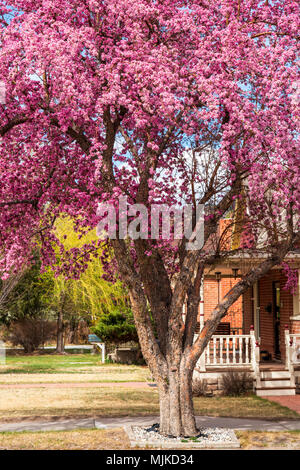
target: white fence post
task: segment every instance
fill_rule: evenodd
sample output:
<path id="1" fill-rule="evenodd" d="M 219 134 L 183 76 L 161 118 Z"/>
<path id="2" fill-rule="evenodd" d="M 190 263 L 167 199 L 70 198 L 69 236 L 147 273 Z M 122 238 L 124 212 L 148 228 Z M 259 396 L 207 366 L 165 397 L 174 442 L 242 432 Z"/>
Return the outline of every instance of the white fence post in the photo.
<path id="1" fill-rule="evenodd" d="M 96 346 L 100 347 L 98 348 L 101 349 L 101 355 L 102 363 L 105 363 L 105 343 L 96 343 Z"/>
<path id="2" fill-rule="evenodd" d="M 288 325 L 285 325 L 285 336 L 286 356 L 286 368 L 290 373 L 290 383 L 292 387 L 295 387 L 295 381 L 294 366 L 292 358 L 293 358 L 294 348 L 295 347 L 293 335 L 292 337 L 290 334 Z"/>
<path id="3" fill-rule="evenodd" d="M 290 370 L 291 358 L 291 341 L 290 337 L 289 330 L 286 326 L 285 328 L 284 335 L 285 335 L 285 339 L 286 355 L 285 359 L 286 369 L 289 370 Z"/>
<path id="4" fill-rule="evenodd" d="M 256 381 L 256 387 L 260 387 L 261 385 L 261 380 L 259 367 L 260 357 L 260 349 L 258 341 L 256 339 L 255 334 L 254 327 L 252 324 L 250 329 L 251 341 L 251 358 L 252 368 L 254 372 L 254 376 Z"/>
<path id="5" fill-rule="evenodd" d="M 6 349 L 5 344 L 4 342 L 0 340 L 0 365 L 5 365 L 6 363 Z"/>
<path id="6" fill-rule="evenodd" d="M 299 365 L 300 363 L 300 334 L 290 334 L 290 344 L 292 344 L 291 355 L 291 361 L 294 367 L 295 364 Z"/>

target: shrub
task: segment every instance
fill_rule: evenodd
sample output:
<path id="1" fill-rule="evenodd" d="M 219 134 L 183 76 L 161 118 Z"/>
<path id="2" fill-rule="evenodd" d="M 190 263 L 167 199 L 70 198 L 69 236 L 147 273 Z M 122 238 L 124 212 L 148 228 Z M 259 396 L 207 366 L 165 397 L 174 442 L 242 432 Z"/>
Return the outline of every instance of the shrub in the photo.
<path id="1" fill-rule="evenodd" d="M 34 318 L 25 318 L 19 321 L 11 323 L 6 337 L 6 340 L 10 342 L 13 346 L 17 346 L 21 345 L 24 349 L 24 353 L 32 353 L 47 341 L 55 337 L 56 329 L 55 324 L 49 322 L 42 319 Z"/>
<path id="2" fill-rule="evenodd" d="M 128 342 L 138 342 L 138 338 L 137 333 L 135 326 L 132 312 L 128 308 L 121 311 L 116 307 L 116 309 L 109 312 L 109 313 L 101 315 L 96 325 L 91 330 L 100 337 L 102 341 L 116 345 L 122 344 Z"/>
<path id="3" fill-rule="evenodd" d="M 230 371 L 222 375 L 221 384 L 223 392 L 223 395 L 230 396 L 241 396 L 247 394 L 252 389 L 253 385 L 253 380 L 251 374 L 244 372 Z"/>
<path id="4" fill-rule="evenodd" d="M 192 386 L 192 391 L 193 397 L 198 397 L 207 396 L 211 394 L 209 393 L 206 380 L 197 379 L 193 379 Z"/>

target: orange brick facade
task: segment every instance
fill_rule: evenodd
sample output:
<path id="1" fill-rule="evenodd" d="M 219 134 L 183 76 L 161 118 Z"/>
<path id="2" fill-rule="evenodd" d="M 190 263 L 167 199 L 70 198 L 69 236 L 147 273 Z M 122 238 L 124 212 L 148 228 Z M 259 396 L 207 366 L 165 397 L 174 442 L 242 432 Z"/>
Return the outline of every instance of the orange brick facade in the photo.
<path id="1" fill-rule="evenodd" d="M 218 287 L 219 289 L 219 296 L 220 300 L 224 297 L 229 290 L 240 280 L 229 277 L 223 277 L 219 282 L 219 288 L 218 286 L 218 282 L 215 278 L 206 277 L 204 283 L 204 322 L 209 318 L 211 313 L 218 303 Z M 233 304 L 229 310 L 228 314 L 221 320 L 224 322 L 229 322 L 231 329 L 235 330 L 237 334 L 242 334 L 243 330 L 243 310 L 242 306 L 243 302 L 242 297 Z"/>

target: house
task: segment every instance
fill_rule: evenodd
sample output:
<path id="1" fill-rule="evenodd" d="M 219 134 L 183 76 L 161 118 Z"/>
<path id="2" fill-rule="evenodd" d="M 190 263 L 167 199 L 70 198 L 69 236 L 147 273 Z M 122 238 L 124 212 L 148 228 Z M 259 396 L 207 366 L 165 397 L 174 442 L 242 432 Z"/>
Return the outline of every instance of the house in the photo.
<path id="1" fill-rule="evenodd" d="M 205 351 L 199 360 L 195 371 L 195 375 L 206 381 L 217 394 L 220 390 L 222 374 L 230 370 L 247 371 L 252 375 L 254 389 L 259 396 L 276 395 L 292 395 L 300 391 L 300 278 L 298 284 L 298 290 L 294 295 L 285 289 L 286 276 L 282 267 L 276 267 L 262 278 L 231 306 L 227 314 L 223 319 Z M 212 271 L 206 270 L 200 294 L 201 298 L 198 321 L 198 332 L 202 328 L 214 308 L 223 297 L 240 279 L 244 272 L 248 271 L 250 265 L 261 262 L 263 254 L 257 259 L 246 255 L 239 254 L 226 259 L 221 265 L 215 266 Z M 288 262 L 291 267 L 300 270 L 300 251 L 288 255 Z M 232 234 L 230 243 L 235 242 Z"/>

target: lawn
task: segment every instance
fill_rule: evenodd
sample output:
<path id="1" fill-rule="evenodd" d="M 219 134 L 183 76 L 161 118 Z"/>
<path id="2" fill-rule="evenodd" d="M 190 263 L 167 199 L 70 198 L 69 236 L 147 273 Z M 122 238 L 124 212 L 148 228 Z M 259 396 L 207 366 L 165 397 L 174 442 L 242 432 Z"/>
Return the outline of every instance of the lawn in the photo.
<path id="1" fill-rule="evenodd" d="M 111 430 L 80 430 L 64 432 L 65 431 L 45 432 L 40 432 L 0 433 L 0 450 L 108 450 L 112 449 L 117 450 L 125 450 L 130 449 L 130 443 L 123 429 L 113 429 Z"/>
<path id="2" fill-rule="evenodd" d="M 236 431 L 237 437 L 240 439 L 241 445 L 243 449 L 266 449 L 270 448 L 296 450 L 300 450 L 300 431 L 283 431 L 274 432 L 252 431 Z"/>
<path id="3" fill-rule="evenodd" d="M 2 389 L 0 395 L 0 421 L 14 420 L 27 417 L 31 418 L 61 416 L 67 417 L 84 416 L 139 416 L 154 415 L 159 413 L 158 393 L 156 389 L 138 389 L 114 387 L 102 385 L 97 387 L 83 388 L 79 387 L 73 388 L 67 385 L 55 387 L 22 388 Z M 252 396 L 242 398 L 224 397 L 206 397 L 194 398 L 196 415 L 264 418 L 276 420 L 289 418 L 294 419 L 299 418 L 298 414 L 276 403 Z"/>
<path id="4" fill-rule="evenodd" d="M 7 356 L 5 365 L 0 366 L 0 384 L 17 384 L 36 383 L 99 382 L 142 382 L 151 380 L 151 375 L 148 368 L 144 366 L 111 364 L 109 363 L 102 365 L 100 355 L 83 354 L 72 354 L 68 355 Z"/>
<path id="5" fill-rule="evenodd" d="M 130 444 L 128 438 L 123 429 L 100 430 L 81 430 L 71 431 L 31 432 L 9 433 L 0 433 L 0 450 L 126 450 L 130 449 Z M 300 449 L 300 431 L 272 432 L 244 431 L 237 431 L 236 433 L 240 441 L 242 449 L 266 449 L 270 448 L 283 449 Z"/>
<path id="6" fill-rule="evenodd" d="M 146 382 L 151 381 L 151 375 L 148 368 L 144 366 L 109 364 L 102 364 L 98 355 L 83 354 L 79 355 L 51 355 L 15 356 L 8 356 L 6 365 L 0 367 L 0 420 L 18 420 L 22 418 L 48 418 L 58 416 L 62 417 L 89 416 L 136 416 L 155 415 L 159 413 L 158 394 L 156 389 L 148 387 Z M 253 396 L 249 396 L 241 398 L 221 397 L 205 397 L 195 398 L 195 411 L 198 415 L 264 418 L 276 420 L 281 419 L 299 419 L 299 415 L 293 411 L 278 404 Z M 127 385 L 117 386 L 122 382 L 145 382 L 145 388 L 134 388 Z M 107 382 L 116 383 L 115 387 L 107 384 Z"/>
<path id="7" fill-rule="evenodd" d="M 67 354 L 63 355 L 49 354 L 43 354 L 41 355 L 25 355 L 7 356 L 5 366 L 0 366 L 0 374 L 9 373 L 39 373 L 43 372 L 48 373 L 57 373 L 59 372 L 72 373 L 82 369 L 87 370 L 101 365 L 101 355 L 85 354 Z"/>

